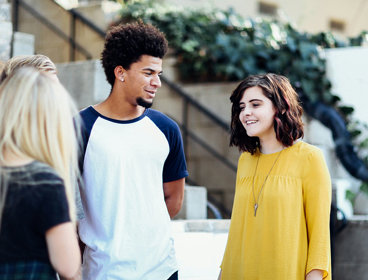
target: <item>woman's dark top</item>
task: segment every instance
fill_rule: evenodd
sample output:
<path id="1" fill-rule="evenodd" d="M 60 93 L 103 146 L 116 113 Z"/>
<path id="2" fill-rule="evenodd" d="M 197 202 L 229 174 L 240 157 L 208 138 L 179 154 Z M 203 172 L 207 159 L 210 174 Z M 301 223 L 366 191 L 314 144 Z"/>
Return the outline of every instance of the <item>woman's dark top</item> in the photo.
<path id="1" fill-rule="evenodd" d="M 32 163 L 18 167 L 3 167 L 8 185 L 5 203 L 1 218 L 0 237 L 0 279 L 56 279 L 56 275 L 50 264 L 45 235 L 46 231 L 57 225 L 70 221 L 69 209 L 64 186 L 63 181 L 51 167 L 43 163 L 34 160 Z"/>

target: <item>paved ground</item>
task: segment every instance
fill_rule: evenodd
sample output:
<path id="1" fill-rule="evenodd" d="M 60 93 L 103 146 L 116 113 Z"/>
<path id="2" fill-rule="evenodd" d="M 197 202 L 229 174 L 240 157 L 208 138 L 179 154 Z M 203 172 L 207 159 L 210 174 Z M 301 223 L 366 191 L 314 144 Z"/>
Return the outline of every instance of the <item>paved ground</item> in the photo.
<path id="1" fill-rule="evenodd" d="M 183 229 L 184 221 L 173 221 L 173 233 L 177 258 L 179 265 L 179 280 L 216 280 L 219 272 L 219 267 L 221 263 L 227 239 L 227 232 L 212 232 L 207 230 L 206 232 L 196 231 L 188 232 Z"/>

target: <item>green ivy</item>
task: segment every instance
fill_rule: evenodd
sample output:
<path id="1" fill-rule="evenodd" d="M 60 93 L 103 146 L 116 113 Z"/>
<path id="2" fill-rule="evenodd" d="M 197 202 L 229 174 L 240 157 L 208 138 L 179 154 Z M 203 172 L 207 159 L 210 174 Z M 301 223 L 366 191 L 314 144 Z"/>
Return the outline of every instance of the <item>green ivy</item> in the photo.
<path id="1" fill-rule="evenodd" d="M 363 32 L 358 36 L 345 41 L 338 39 L 328 32 L 323 32 L 316 34 L 311 34 L 299 31 L 289 23 L 284 23 L 273 20 L 259 19 L 247 19 L 236 13 L 231 9 L 223 11 L 217 9 L 202 11 L 166 5 L 161 1 L 146 0 L 136 1 L 132 0 L 122 5 L 121 21 L 126 22 L 141 20 L 154 25 L 164 32 L 169 42 L 170 47 L 177 60 L 177 66 L 182 80 L 191 82 L 232 81 L 240 80 L 251 74 L 270 72 L 282 74 L 288 77 L 294 86 L 302 91 L 312 101 L 321 101 L 334 107 L 344 118 L 350 128 L 353 136 L 361 134 L 362 126 L 353 126 L 348 124 L 355 122 L 351 116 L 354 109 L 349 106 L 342 105 L 339 97 L 331 93 L 331 83 L 326 76 L 326 62 L 322 50 L 326 48 L 334 48 L 352 46 L 359 46 L 368 41 L 368 32 Z M 368 139 L 363 139 L 358 145 L 359 149 L 368 150 Z"/>

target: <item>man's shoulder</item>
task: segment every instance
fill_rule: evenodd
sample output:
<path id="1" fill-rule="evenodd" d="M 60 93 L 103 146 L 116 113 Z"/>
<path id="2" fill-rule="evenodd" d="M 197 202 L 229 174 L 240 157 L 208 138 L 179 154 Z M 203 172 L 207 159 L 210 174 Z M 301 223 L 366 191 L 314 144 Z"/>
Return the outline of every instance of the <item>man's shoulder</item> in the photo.
<path id="1" fill-rule="evenodd" d="M 99 116 L 97 112 L 94 110 L 92 106 L 88 106 L 80 111 L 79 114 L 79 120 L 81 124 L 82 129 L 86 130 L 90 130 L 95 122 Z"/>
<path id="2" fill-rule="evenodd" d="M 161 112 L 153 109 L 149 109 L 146 116 L 152 120 L 158 127 L 165 127 L 173 129 L 178 129 L 178 125 L 173 119 Z"/>
<path id="3" fill-rule="evenodd" d="M 81 120 L 85 120 L 92 117 L 96 116 L 95 112 L 92 107 L 93 106 L 89 106 L 85 108 L 81 110 L 80 109 L 79 116 L 83 119 Z"/>
<path id="4" fill-rule="evenodd" d="M 147 110 L 147 116 L 150 117 L 154 117 L 159 118 L 168 119 L 172 121 L 173 121 L 172 119 L 165 114 L 157 110 L 153 109 L 152 110 L 151 108 Z"/>

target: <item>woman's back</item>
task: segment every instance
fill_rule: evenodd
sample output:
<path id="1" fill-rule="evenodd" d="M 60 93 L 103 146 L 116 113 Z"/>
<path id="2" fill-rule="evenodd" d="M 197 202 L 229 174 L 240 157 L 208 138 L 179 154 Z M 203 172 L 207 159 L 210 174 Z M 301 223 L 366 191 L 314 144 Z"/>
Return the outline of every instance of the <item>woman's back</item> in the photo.
<path id="1" fill-rule="evenodd" d="M 76 110 L 69 95 L 59 82 L 48 73 L 38 71 L 34 68 L 26 67 L 21 67 L 13 72 L 0 83 L 0 279 L 10 279 L 25 280 L 38 279 L 43 280 L 56 279 L 56 272 L 68 279 L 77 275 L 81 260 L 75 226 L 71 221 L 74 217 L 74 189 L 78 173 L 77 156 L 77 138 L 75 133 L 78 123 L 73 121 L 73 114 Z"/>
<path id="2" fill-rule="evenodd" d="M 25 274 L 23 279 L 31 279 L 31 275 L 35 279 L 56 279 L 56 274 L 49 261 L 45 235 L 46 231 L 55 225 L 70 221 L 67 201 L 63 182 L 53 169 L 45 164 L 37 161 L 34 161 L 29 164 L 15 167 L 3 167 L 3 169 L 8 181 L 8 188 L 6 200 L 3 212 L 0 234 L 0 263 L 4 264 L 7 263 L 7 266 L 0 266 L 2 268 L 12 272 L 8 275 L 9 279 L 19 279 L 21 274 Z M 0 271 L 0 279 L 7 279 L 7 271 Z"/>

